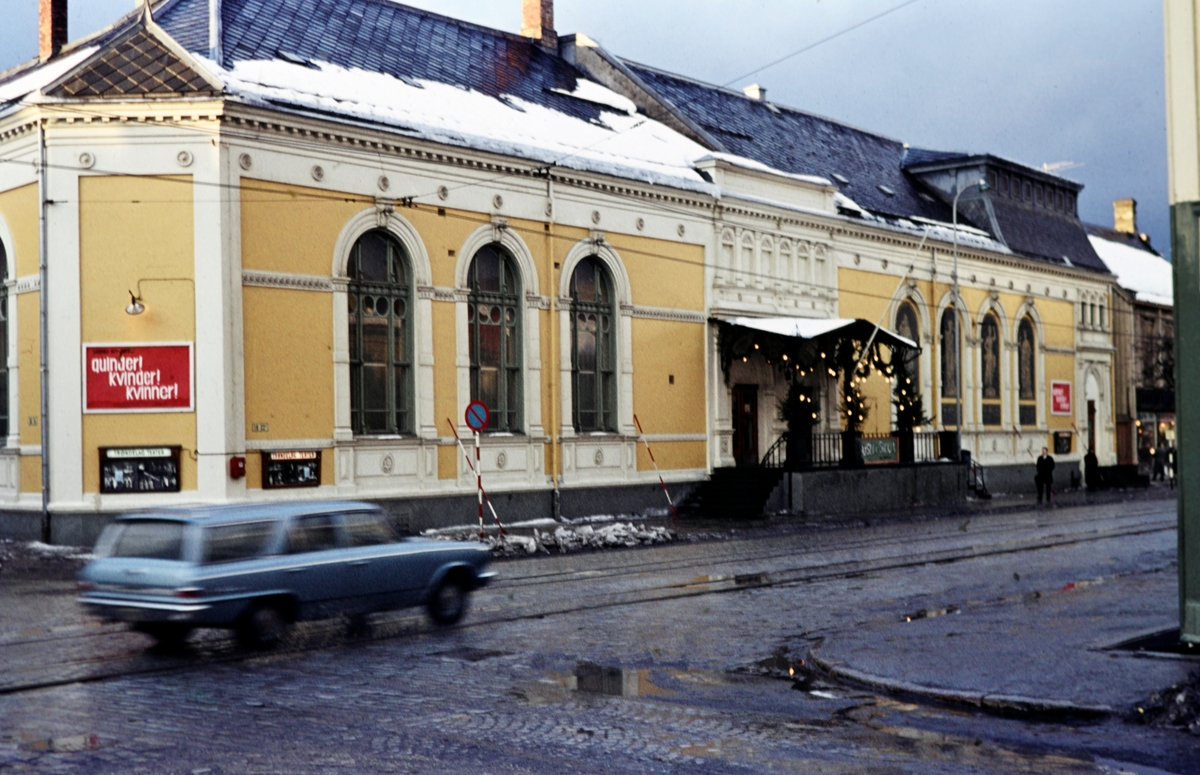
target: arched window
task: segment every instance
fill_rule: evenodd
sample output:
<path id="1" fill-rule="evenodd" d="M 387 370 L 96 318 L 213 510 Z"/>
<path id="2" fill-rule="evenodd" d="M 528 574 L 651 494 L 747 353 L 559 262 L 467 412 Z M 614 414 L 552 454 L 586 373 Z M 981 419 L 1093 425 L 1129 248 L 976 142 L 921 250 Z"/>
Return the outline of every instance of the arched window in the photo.
<path id="1" fill-rule="evenodd" d="M 521 428 L 521 319 L 520 288 L 514 261 L 500 244 L 491 244 L 480 249 L 473 258 L 468 272 L 469 296 L 468 310 L 471 399 L 485 402 L 492 416 L 487 430 L 497 432 L 519 432 Z"/>
<path id="2" fill-rule="evenodd" d="M 956 317 L 957 313 L 954 307 L 948 307 L 943 313 L 940 326 L 941 366 L 941 409 L 942 425 L 946 427 L 958 425 L 958 409 L 957 405 L 959 378 L 959 337 Z"/>
<path id="3" fill-rule="evenodd" d="M 347 290 L 351 386 L 351 422 L 355 434 L 404 434 L 413 432 L 412 405 L 412 337 L 410 320 L 411 290 L 407 256 L 398 242 L 384 231 L 371 231 L 359 238 L 353 247 L 348 265 L 349 284 Z"/>
<path id="4" fill-rule="evenodd" d="M 1000 333 L 998 321 L 994 314 L 988 313 L 983 319 L 980 329 L 982 400 L 981 407 L 983 425 L 988 426 L 1001 426 L 1001 420 Z"/>
<path id="5" fill-rule="evenodd" d="M 573 421 L 576 432 L 616 432 L 616 384 L 615 311 L 613 286 L 606 268 L 597 258 L 586 258 L 578 264 L 571 277 L 571 301 Z"/>
<path id="6" fill-rule="evenodd" d="M 1033 427 L 1037 425 L 1036 386 L 1036 372 L 1035 367 L 1036 343 L 1032 320 L 1027 316 L 1021 320 L 1018 329 L 1018 374 L 1019 396 L 1019 421 L 1022 427 Z"/>
<path id="7" fill-rule="evenodd" d="M 918 343 L 920 342 L 917 312 L 912 302 L 906 300 L 900 303 L 897 309 L 896 320 L 896 332 L 901 336 Z M 919 353 L 916 349 L 905 352 L 905 358 L 899 363 L 903 371 L 903 378 L 910 380 L 909 384 L 916 384 Z"/>

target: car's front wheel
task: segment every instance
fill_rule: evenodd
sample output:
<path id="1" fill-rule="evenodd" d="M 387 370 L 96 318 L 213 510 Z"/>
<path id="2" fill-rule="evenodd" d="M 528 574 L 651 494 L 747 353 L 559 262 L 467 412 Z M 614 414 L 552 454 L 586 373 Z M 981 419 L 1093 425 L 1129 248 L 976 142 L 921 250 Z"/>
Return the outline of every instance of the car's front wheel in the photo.
<path id="1" fill-rule="evenodd" d="M 288 630 L 289 622 L 280 606 L 272 602 L 263 602 L 255 605 L 242 620 L 237 630 L 238 640 L 244 647 L 264 649 L 275 648 Z"/>
<path id="2" fill-rule="evenodd" d="M 457 623 L 466 612 L 469 592 L 469 588 L 465 580 L 459 576 L 449 576 L 442 582 L 429 599 L 427 606 L 430 617 L 437 625 L 448 626 Z"/>

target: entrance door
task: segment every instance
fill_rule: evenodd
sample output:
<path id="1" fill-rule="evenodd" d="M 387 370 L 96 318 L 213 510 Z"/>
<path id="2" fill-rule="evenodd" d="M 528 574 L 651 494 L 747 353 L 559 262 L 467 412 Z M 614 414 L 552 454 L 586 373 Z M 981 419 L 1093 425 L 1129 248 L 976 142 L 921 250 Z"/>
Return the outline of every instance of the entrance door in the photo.
<path id="1" fill-rule="evenodd" d="M 736 466 L 755 466 L 759 463 L 758 438 L 757 385 L 737 385 L 732 390 L 733 450 Z"/>
<path id="2" fill-rule="evenodd" d="M 1096 405 L 1094 400 L 1087 400 L 1087 417 L 1088 451 L 1095 453 L 1096 434 L 1095 433 L 1096 409 Z"/>

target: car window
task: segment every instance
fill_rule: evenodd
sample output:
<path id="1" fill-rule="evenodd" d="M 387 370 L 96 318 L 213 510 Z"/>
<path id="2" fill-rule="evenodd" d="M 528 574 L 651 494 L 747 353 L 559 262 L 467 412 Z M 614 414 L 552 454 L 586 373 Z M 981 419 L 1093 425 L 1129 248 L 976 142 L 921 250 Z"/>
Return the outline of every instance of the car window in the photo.
<path id="1" fill-rule="evenodd" d="M 263 553 L 271 536 L 275 523 L 270 521 L 238 523 L 216 526 L 205 530 L 204 556 L 203 563 L 217 563 L 234 561 L 255 557 Z"/>
<path id="2" fill-rule="evenodd" d="M 397 535 L 386 521 L 382 514 L 370 512 L 357 512 L 343 514 L 343 522 L 347 537 L 350 546 L 365 546 L 394 543 L 399 540 Z"/>
<path id="3" fill-rule="evenodd" d="M 331 514 L 302 516 L 296 519 L 289 530 L 288 539 L 288 550 L 291 554 L 316 551 L 338 547 L 337 535 Z"/>
<path id="4" fill-rule="evenodd" d="M 125 523 L 123 528 L 112 545 L 110 556 L 176 560 L 181 559 L 184 528 L 184 523 L 175 521 L 138 520 Z"/>

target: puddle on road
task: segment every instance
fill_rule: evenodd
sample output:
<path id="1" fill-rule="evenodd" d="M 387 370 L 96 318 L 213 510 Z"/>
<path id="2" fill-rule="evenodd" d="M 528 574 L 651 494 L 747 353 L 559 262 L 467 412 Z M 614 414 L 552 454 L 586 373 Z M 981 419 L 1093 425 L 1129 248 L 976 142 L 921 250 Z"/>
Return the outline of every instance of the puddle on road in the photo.
<path id="1" fill-rule="evenodd" d="M 485 660 L 510 655 L 506 652 L 492 650 L 488 650 L 471 647 L 458 647 L 456 648 L 432 653 L 431 656 L 435 656 L 475 663 Z"/>

